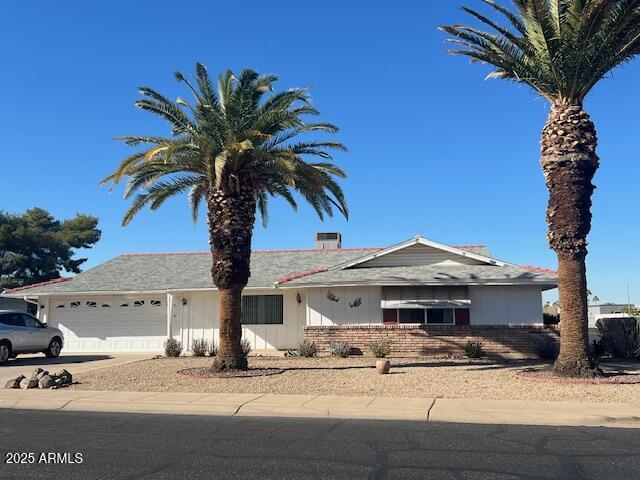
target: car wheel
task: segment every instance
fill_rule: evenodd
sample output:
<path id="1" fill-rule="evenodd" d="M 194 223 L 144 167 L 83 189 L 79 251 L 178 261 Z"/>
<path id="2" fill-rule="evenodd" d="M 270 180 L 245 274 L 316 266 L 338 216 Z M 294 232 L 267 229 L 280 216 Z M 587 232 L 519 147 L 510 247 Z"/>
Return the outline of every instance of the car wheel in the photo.
<path id="1" fill-rule="evenodd" d="M 7 342 L 3 342 L 1 343 L 0 344 L 0 365 L 3 365 L 7 363 L 11 354 L 11 350 L 9 345 Z"/>
<path id="2" fill-rule="evenodd" d="M 61 342 L 58 338 L 53 338 L 55 339 L 52 339 L 47 350 L 44 352 L 47 358 L 57 358 L 59 355 L 61 351 L 62 347 Z"/>

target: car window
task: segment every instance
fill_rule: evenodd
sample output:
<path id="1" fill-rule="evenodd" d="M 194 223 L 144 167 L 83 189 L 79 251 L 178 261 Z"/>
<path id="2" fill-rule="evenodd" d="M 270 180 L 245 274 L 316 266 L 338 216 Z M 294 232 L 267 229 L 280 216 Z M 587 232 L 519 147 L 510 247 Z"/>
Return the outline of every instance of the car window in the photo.
<path id="1" fill-rule="evenodd" d="M 15 313 L 7 313 L 0 316 L 0 323 L 10 326 L 24 326 L 25 324 L 24 320 L 21 314 Z"/>
<path id="2" fill-rule="evenodd" d="M 31 328 L 37 328 L 41 326 L 40 322 L 32 316 L 24 314 L 21 314 L 24 324 L 24 326 Z"/>

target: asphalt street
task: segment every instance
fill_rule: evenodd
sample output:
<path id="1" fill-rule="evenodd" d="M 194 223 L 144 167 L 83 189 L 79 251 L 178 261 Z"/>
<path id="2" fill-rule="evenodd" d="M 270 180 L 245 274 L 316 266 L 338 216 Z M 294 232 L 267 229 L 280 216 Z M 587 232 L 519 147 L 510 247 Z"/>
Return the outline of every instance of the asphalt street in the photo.
<path id="1" fill-rule="evenodd" d="M 186 480 L 209 479 L 446 479 L 640 479 L 640 429 L 545 427 L 411 422 L 187 416 L 0 410 L 0 479 L 82 479 L 182 479 Z"/>

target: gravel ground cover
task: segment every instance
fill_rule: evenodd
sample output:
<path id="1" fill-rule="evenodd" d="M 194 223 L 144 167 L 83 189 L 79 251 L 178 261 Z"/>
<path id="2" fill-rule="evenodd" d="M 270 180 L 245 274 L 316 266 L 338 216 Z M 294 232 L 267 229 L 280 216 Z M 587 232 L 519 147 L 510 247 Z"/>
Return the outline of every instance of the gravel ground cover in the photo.
<path id="1" fill-rule="evenodd" d="M 527 361 L 498 362 L 451 359 L 391 359 L 392 367 L 389 375 L 380 375 L 375 371 L 375 358 L 310 358 L 250 357 L 250 368 L 283 368 L 283 373 L 271 376 L 232 378 L 196 378 L 178 374 L 178 370 L 210 366 L 211 358 L 182 357 L 167 359 L 163 358 L 138 361 L 114 367 L 78 373 L 74 378 L 81 385 L 73 385 L 73 389 L 97 390 L 171 392 L 204 392 L 301 394 L 460 398 L 603 402 L 627 402 L 640 406 L 640 385 L 605 385 L 542 383 L 519 377 L 517 373 L 524 369 L 543 365 L 539 362 Z M 626 368 L 640 372 L 640 363 Z"/>

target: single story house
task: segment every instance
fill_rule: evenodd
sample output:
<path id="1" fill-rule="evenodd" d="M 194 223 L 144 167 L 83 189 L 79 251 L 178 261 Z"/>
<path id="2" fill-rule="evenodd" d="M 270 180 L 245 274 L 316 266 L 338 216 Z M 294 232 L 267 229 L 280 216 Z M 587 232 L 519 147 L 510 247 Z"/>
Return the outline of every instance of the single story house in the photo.
<path id="1" fill-rule="evenodd" d="M 466 341 L 481 340 L 488 353 L 509 356 L 531 355 L 537 339 L 554 333 L 543 327 L 541 292 L 557 286 L 556 272 L 529 266 L 517 266 L 493 257 L 484 246 L 449 246 L 419 236 L 387 248 L 341 248 L 340 234 L 318 234 L 314 249 L 253 251 L 251 261 L 252 274 L 243 296 L 243 337 L 249 340 L 254 350 L 295 349 L 305 337 L 316 342 L 325 353 L 333 341 L 346 341 L 365 354 L 367 342 L 381 338 L 391 339 L 394 354 L 424 354 L 459 353 Z M 124 254 L 71 278 L 18 288 L 5 292 L 4 296 L 37 302 L 39 319 L 62 330 L 66 337 L 66 352 L 160 352 L 167 337 L 177 338 L 188 349 L 194 339 L 218 340 L 218 295 L 210 277 L 211 253 L 184 253 Z"/>
<path id="2" fill-rule="evenodd" d="M 603 318 L 628 317 L 632 316 L 628 312 L 628 308 L 637 308 L 636 305 L 606 303 L 602 304 L 592 304 L 588 306 L 588 324 L 590 329 L 595 329 L 597 320 Z"/>

